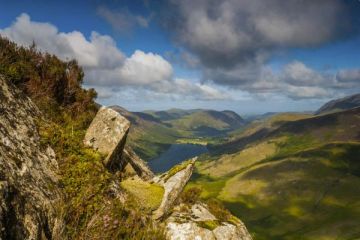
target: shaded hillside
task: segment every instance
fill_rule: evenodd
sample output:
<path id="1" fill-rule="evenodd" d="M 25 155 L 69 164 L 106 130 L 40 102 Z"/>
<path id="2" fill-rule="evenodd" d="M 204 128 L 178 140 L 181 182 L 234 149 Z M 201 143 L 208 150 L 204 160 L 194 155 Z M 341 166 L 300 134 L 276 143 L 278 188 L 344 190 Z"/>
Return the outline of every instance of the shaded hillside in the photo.
<path id="1" fill-rule="evenodd" d="M 331 101 L 325 104 L 320 108 L 317 110 L 315 114 L 323 114 L 333 112 L 342 111 L 340 110 L 345 110 L 353 108 L 358 107 L 360 106 L 360 94 L 357 94 L 353 95 Z"/>
<path id="2" fill-rule="evenodd" d="M 132 122 L 131 133 L 128 140 L 129 144 L 133 147 L 135 151 L 145 159 L 149 160 L 159 155 L 176 142 L 181 143 L 187 143 L 206 144 L 209 142 L 219 141 L 219 137 L 223 137 L 229 132 L 244 126 L 245 122 L 239 115 L 231 111 L 219 111 L 195 109 L 193 110 L 171 109 L 166 111 L 156 111 L 130 112 L 119 106 L 112 106 L 112 108 L 126 117 Z"/>
<path id="3" fill-rule="evenodd" d="M 199 110 L 191 110 L 180 117 L 176 118 L 166 121 L 168 123 L 174 128 L 178 129 L 185 132 L 185 134 L 188 132 L 192 132 L 192 136 L 193 135 L 201 137 L 211 137 L 220 135 L 224 135 L 228 132 L 243 126 L 245 122 L 239 115 L 234 112 L 230 111 Z"/>
<path id="4" fill-rule="evenodd" d="M 227 141 L 224 143 L 214 145 L 210 145 L 209 148 L 214 153 L 231 153 L 236 152 L 243 147 L 250 143 L 260 139 L 266 136 L 271 132 L 278 128 L 284 124 L 290 122 L 311 117 L 312 115 L 308 114 L 298 113 L 274 113 L 263 119 L 253 121 L 249 124 L 230 133 Z"/>
<path id="5" fill-rule="evenodd" d="M 161 120 L 161 121 L 165 121 L 177 119 L 195 112 L 200 111 L 201 111 L 200 109 L 186 110 L 182 109 L 172 108 L 172 109 L 160 111 L 143 111 L 146 113 L 152 115 L 157 118 Z"/>
<path id="6" fill-rule="evenodd" d="M 162 122 L 162 121 L 150 114 L 142 112 L 130 112 L 123 108 L 119 106 L 112 106 L 111 108 L 115 110 L 128 119 L 129 119 L 132 124 L 130 129 L 130 133 L 127 141 L 130 146 L 142 157 L 147 160 L 149 160 L 169 148 L 172 143 L 175 143 L 176 139 L 180 138 L 180 133 L 174 129 L 170 128 L 168 124 Z"/>
<path id="7" fill-rule="evenodd" d="M 360 107 L 350 110 L 326 115 L 311 117 L 293 121 L 283 121 L 277 124 L 264 124 L 255 131 L 246 128 L 241 137 L 225 145 L 216 146 L 215 150 L 209 155 L 202 157 L 202 161 L 196 165 L 197 175 L 193 178 L 191 186 L 197 186 L 203 189 L 202 198 L 215 197 L 222 201 L 231 211 L 242 218 L 256 239 L 354 239 L 360 238 L 360 187 L 359 167 L 360 145 Z"/>

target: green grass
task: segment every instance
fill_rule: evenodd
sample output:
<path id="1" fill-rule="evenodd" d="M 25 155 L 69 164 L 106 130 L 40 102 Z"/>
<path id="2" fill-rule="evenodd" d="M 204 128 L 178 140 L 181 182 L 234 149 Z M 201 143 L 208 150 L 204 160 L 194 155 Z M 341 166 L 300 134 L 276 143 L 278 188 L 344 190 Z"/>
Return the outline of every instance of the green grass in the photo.
<path id="1" fill-rule="evenodd" d="M 160 205 L 164 194 L 164 188 L 158 184 L 145 182 L 140 179 L 128 179 L 121 182 L 121 186 L 132 195 L 139 205 L 152 210 L 156 210 Z"/>
<path id="2" fill-rule="evenodd" d="M 59 214 L 64 218 L 65 224 L 65 234 L 70 239 L 83 239 L 87 238 L 100 239 L 112 239 L 116 238 L 125 239 L 164 239 L 163 233 L 163 229 L 154 225 L 151 218 L 151 207 L 159 204 L 154 200 L 147 202 L 149 208 L 144 208 L 144 205 L 133 200 L 122 202 L 118 199 L 113 197 L 112 191 L 110 187 L 114 181 L 120 180 L 112 174 L 104 167 L 103 162 L 104 156 L 91 149 L 84 147 L 82 142 L 85 132 L 87 126 L 82 118 L 74 119 L 66 115 L 61 116 L 63 120 L 61 124 L 49 121 L 38 120 L 38 123 L 42 146 L 51 145 L 55 151 L 59 165 L 60 182 L 61 190 L 64 195 L 64 200 L 58 203 L 57 207 Z M 152 185 L 151 190 L 144 189 L 144 195 L 148 194 L 155 198 L 162 191 Z"/>
<path id="3" fill-rule="evenodd" d="M 225 154 L 215 161 L 202 161 L 197 165 L 199 173 L 213 177 L 218 178 L 223 177 L 232 173 L 248 167 L 272 155 L 276 152 L 276 141 L 274 140 L 252 145 L 242 150 L 241 152 L 233 154 Z"/>
<path id="4" fill-rule="evenodd" d="M 190 159 L 189 160 L 181 162 L 181 163 L 176 165 L 173 167 L 168 171 L 166 173 L 164 180 L 165 182 L 170 178 L 180 171 L 185 169 L 185 168 L 194 160 Z"/>
<path id="5" fill-rule="evenodd" d="M 299 136 L 287 136 L 276 143 L 278 149 L 274 154 L 252 164 L 247 168 L 237 171 L 235 175 L 231 174 L 218 178 L 209 176 L 215 169 L 204 174 L 202 167 L 206 160 L 197 164 L 197 174 L 188 185 L 192 187 L 197 187 L 203 190 L 201 197 L 205 199 L 211 197 L 215 197 L 223 202 L 228 209 L 243 221 L 256 239 L 357 239 L 360 235 L 360 204 L 360 180 L 359 176 L 360 162 L 360 144 L 339 142 L 322 144 L 309 135 Z M 246 164 L 246 158 L 241 162 L 237 164 Z"/>

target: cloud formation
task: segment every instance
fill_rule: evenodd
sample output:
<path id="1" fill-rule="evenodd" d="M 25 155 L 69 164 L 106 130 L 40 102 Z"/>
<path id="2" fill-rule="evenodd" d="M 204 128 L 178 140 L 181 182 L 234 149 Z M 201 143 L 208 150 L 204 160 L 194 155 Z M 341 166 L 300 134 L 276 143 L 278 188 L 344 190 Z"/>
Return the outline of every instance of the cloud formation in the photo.
<path id="1" fill-rule="evenodd" d="M 132 30 L 133 27 L 138 26 L 145 28 L 149 26 L 152 16 L 146 17 L 139 15 L 135 15 L 131 14 L 128 10 L 124 9 L 123 9 L 119 11 L 115 11 L 111 10 L 105 6 L 101 6 L 97 8 L 97 14 L 103 18 L 111 25 L 114 30 L 120 33 L 127 33 Z"/>
<path id="2" fill-rule="evenodd" d="M 301 47 L 315 46 L 336 39 L 348 30 L 349 21 L 343 1 L 337 0 L 306 0 L 302 1 L 294 0 L 273 0 L 269 1 L 255 0 L 226 0 L 222 1 L 206 0 L 195 1 L 189 0 L 178 1 L 172 0 L 166 5 L 163 21 L 168 30 L 173 33 L 174 39 L 183 44 L 191 51 L 197 55 L 206 67 L 234 67 L 237 63 L 252 61 L 264 52 L 274 50 L 278 48 Z"/>
<path id="3" fill-rule="evenodd" d="M 184 59 L 190 67 L 195 66 L 202 72 L 202 81 L 247 91 L 256 95 L 271 94 L 280 94 L 296 100 L 312 98 L 322 98 L 334 96 L 335 90 L 341 88 L 346 91 L 353 87 L 360 88 L 359 73 L 357 69 L 341 70 L 337 73 L 316 70 L 299 61 L 293 61 L 284 65 L 279 71 L 274 71 L 269 64 L 275 53 L 293 48 L 313 48 L 340 39 L 351 32 L 351 21 L 348 7 L 344 1 L 338 0 L 301 0 L 272 0 L 268 1 L 254 0 L 226 0 L 222 1 L 206 0 L 195 1 L 187 0 L 180 1 L 169 0 L 163 10 L 163 18 L 164 26 L 172 35 L 174 40 L 190 52 L 186 55 L 182 52 L 179 58 L 186 56 L 192 56 Z"/>
<path id="4" fill-rule="evenodd" d="M 84 67 L 86 84 L 95 87 L 99 90 L 99 97 L 104 98 L 109 98 L 122 88 L 131 88 L 135 91 L 140 91 L 144 90 L 153 92 L 155 97 L 158 94 L 170 97 L 173 95 L 181 95 L 188 98 L 208 100 L 224 98 L 224 94 L 212 87 L 192 81 L 184 79 L 178 79 L 174 78 L 173 69 L 172 65 L 161 56 L 150 52 L 146 53 L 138 49 L 128 58 L 116 45 L 115 41 L 109 36 L 100 34 L 96 32 L 92 32 L 89 40 L 80 32 L 76 31 L 65 33 L 60 31 L 53 25 L 49 23 L 43 23 L 31 21 L 30 16 L 26 14 L 21 14 L 12 25 L 4 29 L 0 29 L 0 34 L 24 46 L 30 46 L 34 41 L 40 50 L 49 52 L 58 56 L 64 60 L 76 59 L 80 65 Z"/>
<path id="5" fill-rule="evenodd" d="M 114 40 L 109 36 L 99 34 L 93 31 L 88 41 L 81 32 L 75 31 L 67 33 L 59 32 L 56 26 L 49 23 L 44 23 L 31 21 L 30 16 L 26 14 L 21 14 L 11 26 L 4 29 L 0 29 L 0 34 L 7 37 L 21 45 L 28 46 L 34 41 L 41 50 L 55 54 L 64 60 L 75 58 L 84 68 L 113 68 L 123 63 L 125 59 L 125 55 L 117 48 Z"/>

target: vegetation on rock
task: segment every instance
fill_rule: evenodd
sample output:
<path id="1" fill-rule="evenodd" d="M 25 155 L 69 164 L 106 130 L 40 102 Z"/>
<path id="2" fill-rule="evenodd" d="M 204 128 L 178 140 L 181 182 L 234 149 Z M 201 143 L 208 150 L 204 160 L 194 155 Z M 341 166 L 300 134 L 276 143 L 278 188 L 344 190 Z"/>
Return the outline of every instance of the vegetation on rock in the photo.
<path id="1" fill-rule="evenodd" d="M 92 89 L 86 90 L 81 87 L 84 75 L 80 66 L 73 60 L 65 62 L 52 55 L 38 51 L 35 45 L 28 48 L 18 46 L 14 43 L 0 36 L 0 74 L 3 75 L 19 88 L 35 102 L 45 116 L 37 120 L 42 146 L 50 145 L 55 151 L 60 171 L 61 188 L 65 196 L 63 202 L 59 204 L 58 208 L 66 223 L 65 233 L 69 239 L 87 239 L 91 238 L 112 239 L 160 239 L 164 237 L 162 228 L 153 224 L 149 213 L 144 212 L 141 206 L 134 204 L 130 201 L 123 202 L 116 198 L 110 187 L 112 182 L 116 181 L 117 177 L 109 173 L 102 163 L 104 156 L 95 151 L 85 147 L 82 142 L 86 130 L 99 108 L 95 102 L 96 92 Z"/>

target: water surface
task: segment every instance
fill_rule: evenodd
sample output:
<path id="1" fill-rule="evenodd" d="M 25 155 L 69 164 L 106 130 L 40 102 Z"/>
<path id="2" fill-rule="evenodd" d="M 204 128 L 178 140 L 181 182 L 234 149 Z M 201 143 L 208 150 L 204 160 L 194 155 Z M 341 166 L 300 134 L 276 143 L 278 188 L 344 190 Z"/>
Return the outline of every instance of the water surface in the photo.
<path id="1" fill-rule="evenodd" d="M 203 145 L 193 144 L 172 144 L 168 150 L 157 157 L 149 161 L 148 164 L 152 171 L 156 173 L 159 173 L 167 171 L 173 167 L 174 166 L 190 158 L 200 155 L 200 154 L 208 152 L 207 148 Z"/>

